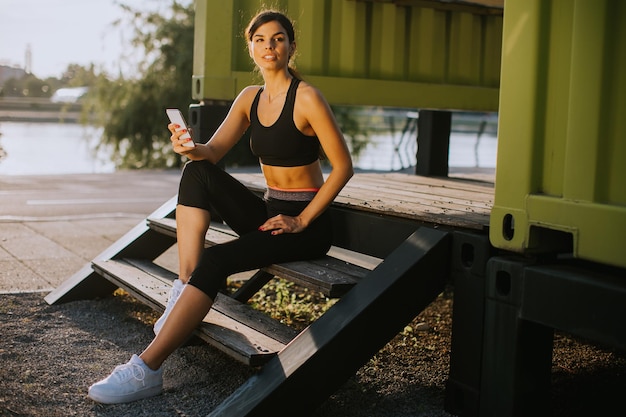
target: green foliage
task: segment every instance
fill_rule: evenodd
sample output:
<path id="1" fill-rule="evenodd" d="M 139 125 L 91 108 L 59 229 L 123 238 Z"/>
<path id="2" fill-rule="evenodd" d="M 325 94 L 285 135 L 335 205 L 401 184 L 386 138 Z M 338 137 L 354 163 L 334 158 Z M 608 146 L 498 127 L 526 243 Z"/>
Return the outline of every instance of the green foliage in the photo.
<path id="1" fill-rule="evenodd" d="M 32 74 L 27 74 L 18 79 L 16 78 L 11 78 L 4 83 L 2 87 L 2 95 L 9 97 L 24 97 L 43 98 L 52 96 L 53 91 L 48 82 L 39 79 Z"/>
<path id="2" fill-rule="evenodd" d="M 95 69 L 94 64 L 90 64 L 88 68 L 82 66 L 78 64 L 69 64 L 61 78 L 57 83 L 58 84 L 55 89 L 62 87 L 92 87 L 96 84 L 98 77 Z M 52 78 L 46 81 L 49 82 L 54 82 Z"/>
<path id="3" fill-rule="evenodd" d="M 252 307 L 263 311 L 271 317 L 283 323 L 299 330 L 303 329 L 329 309 L 336 301 L 335 299 L 328 299 L 321 294 L 314 293 L 305 288 L 300 288 L 292 282 L 287 281 L 283 279 L 274 279 L 264 286 L 250 301 Z"/>
<path id="4" fill-rule="evenodd" d="M 144 59 L 138 64 L 139 79 L 120 77 L 109 79 L 104 73 L 98 77 L 94 91 L 88 99 L 88 111 L 96 111 L 96 124 L 104 127 L 100 145 L 113 147 L 114 161 L 119 168 L 157 168 L 182 166 L 182 159 L 171 150 L 165 108 L 169 107 L 188 108 L 191 96 L 191 82 L 193 58 L 194 16 L 193 4 L 184 6 L 173 0 L 168 14 L 153 12 L 141 12 L 122 5 L 131 21 L 117 23 L 132 26 L 134 34 L 132 44 L 135 48 L 143 50 Z"/>
<path id="5" fill-rule="evenodd" d="M 357 158 L 365 148 L 369 142 L 369 132 L 366 128 L 366 126 L 360 123 L 355 116 L 355 111 L 359 111 L 359 108 L 346 106 L 332 106 L 332 110 L 335 115 L 337 122 L 340 127 L 351 152 L 353 158 Z"/>

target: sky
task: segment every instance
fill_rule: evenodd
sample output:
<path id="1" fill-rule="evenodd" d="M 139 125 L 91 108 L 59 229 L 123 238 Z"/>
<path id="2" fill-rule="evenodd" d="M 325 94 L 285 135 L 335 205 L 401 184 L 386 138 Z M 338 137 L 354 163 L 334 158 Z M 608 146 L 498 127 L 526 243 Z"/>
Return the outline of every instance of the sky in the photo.
<path id="1" fill-rule="evenodd" d="M 112 26 L 112 22 L 126 15 L 118 4 L 122 3 L 141 10 L 161 10 L 169 8 L 171 0 L 0 0 L 0 64 L 25 68 L 27 47 L 31 50 L 31 72 L 40 79 L 51 77 L 59 78 L 70 63 L 74 63 L 86 66 L 91 63 L 117 75 L 120 67 L 126 75 L 129 70 L 119 58 L 130 51 L 130 30 Z M 191 0 L 180 2 L 187 5 Z"/>

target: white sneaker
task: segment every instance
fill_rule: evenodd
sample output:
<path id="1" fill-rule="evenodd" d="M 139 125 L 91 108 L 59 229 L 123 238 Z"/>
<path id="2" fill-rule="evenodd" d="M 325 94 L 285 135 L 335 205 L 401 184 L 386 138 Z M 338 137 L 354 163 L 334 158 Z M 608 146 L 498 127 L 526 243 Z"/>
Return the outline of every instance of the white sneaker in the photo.
<path id="1" fill-rule="evenodd" d="M 154 333 L 158 334 L 171 310 L 179 297 L 185 285 L 180 279 L 176 279 L 173 283 L 172 287 L 168 296 L 168 300 L 164 311 L 161 317 L 155 322 L 154 327 Z"/>
<path id="2" fill-rule="evenodd" d="M 161 393 L 163 384 L 161 368 L 155 371 L 149 368 L 138 355 L 133 355 L 130 361 L 126 364 L 117 366 L 108 377 L 94 384 L 89 388 L 88 397 L 97 402 L 107 404 L 114 404 L 130 402 L 145 398 L 151 397 Z"/>

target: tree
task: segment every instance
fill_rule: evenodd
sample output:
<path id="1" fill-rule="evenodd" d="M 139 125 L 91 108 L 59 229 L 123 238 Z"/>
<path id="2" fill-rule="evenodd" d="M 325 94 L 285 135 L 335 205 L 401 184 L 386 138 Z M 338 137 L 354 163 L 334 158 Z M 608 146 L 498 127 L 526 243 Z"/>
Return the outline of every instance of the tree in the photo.
<path id="1" fill-rule="evenodd" d="M 368 126 L 359 122 L 356 116 L 356 112 L 364 108 L 361 107 L 341 106 L 332 106 L 332 110 L 343 133 L 346 141 L 349 145 L 353 157 L 358 157 L 369 143 L 369 131 Z"/>
<path id="2" fill-rule="evenodd" d="M 64 72 L 60 81 L 61 85 L 68 87 L 90 87 L 95 85 L 98 77 L 93 63 L 88 67 L 84 67 L 78 64 L 69 64 L 67 68 Z"/>
<path id="3" fill-rule="evenodd" d="M 39 79 L 35 76 L 31 74 L 27 74 L 20 78 L 10 78 L 2 85 L 2 95 L 9 97 L 50 97 L 52 93 L 50 86 L 48 83 Z"/>
<path id="4" fill-rule="evenodd" d="M 139 64 L 140 79 L 127 78 L 120 74 L 113 80 L 105 74 L 100 74 L 95 83 L 96 88 L 88 97 L 88 107 L 96 110 L 96 124 L 103 126 L 102 145 L 112 146 L 116 165 L 122 168 L 152 168 L 175 167 L 182 165 L 182 159 L 171 151 L 168 132 L 165 127 L 168 123 L 165 114 L 165 107 L 188 108 L 191 96 L 191 82 L 193 58 L 194 14 L 193 4 L 185 6 L 173 0 L 168 14 L 137 11 L 126 5 L 121 5 L 128 13 L 134 33 L 132 45 L 143 52 L 144 58 Z"/>

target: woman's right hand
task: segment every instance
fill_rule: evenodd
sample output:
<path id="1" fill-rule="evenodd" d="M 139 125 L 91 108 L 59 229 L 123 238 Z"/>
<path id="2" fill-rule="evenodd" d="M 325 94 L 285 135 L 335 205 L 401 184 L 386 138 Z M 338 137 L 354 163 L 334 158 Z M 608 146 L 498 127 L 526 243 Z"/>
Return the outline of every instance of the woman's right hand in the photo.
<path id="1" fill-rule="evenodd" d="M 185 129 L 177 131 L 180 127 L 178 124 L 168 123 L 168 129 L 172 134 L 170 138 L 174 152 L 181 155 L 185 155 L 191 152 L 195 148 L 183 145 L 193 140 L 191 138 L 187 138 L 181 139 L 181 137 L 187 130 Z"/>

